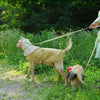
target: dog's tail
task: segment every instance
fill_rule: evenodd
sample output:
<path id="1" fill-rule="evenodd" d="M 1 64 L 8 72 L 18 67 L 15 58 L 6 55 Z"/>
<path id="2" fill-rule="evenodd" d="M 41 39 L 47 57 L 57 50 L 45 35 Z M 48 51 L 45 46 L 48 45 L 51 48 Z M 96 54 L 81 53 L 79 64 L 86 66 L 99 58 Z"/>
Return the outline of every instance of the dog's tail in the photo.
<path id="1" fill-rule="evenodd" d="M 78 74 L 77 73 L 77 77 L 80 82 L 85 85 L 86 85 L 83 81 L 81 76 Z"/>
<path id="2" fill-rule="evenodd" d="M 72 48 L 72 38 L 69 39 L 69 44 L 67 48 L 63 50 L 66 52 Z"/>

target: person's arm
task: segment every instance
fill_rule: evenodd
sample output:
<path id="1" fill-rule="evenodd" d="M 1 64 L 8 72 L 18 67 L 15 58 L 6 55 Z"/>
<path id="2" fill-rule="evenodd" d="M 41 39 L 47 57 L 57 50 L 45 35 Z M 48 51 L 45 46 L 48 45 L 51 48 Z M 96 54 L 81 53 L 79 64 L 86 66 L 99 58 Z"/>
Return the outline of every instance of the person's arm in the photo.
<path id="1" fill-rule="evenodd" d="M 100 23 L 100 11 L 99 11 L 97 19 L 88 27 L 91 29 L 93 29 L 97 27 Z"/>
<path id="2" fill-rule="evenodd" d="M 88 27 L 91 29 L 95 29 L 100 23 L 96 22 L 94 22 Z"/>

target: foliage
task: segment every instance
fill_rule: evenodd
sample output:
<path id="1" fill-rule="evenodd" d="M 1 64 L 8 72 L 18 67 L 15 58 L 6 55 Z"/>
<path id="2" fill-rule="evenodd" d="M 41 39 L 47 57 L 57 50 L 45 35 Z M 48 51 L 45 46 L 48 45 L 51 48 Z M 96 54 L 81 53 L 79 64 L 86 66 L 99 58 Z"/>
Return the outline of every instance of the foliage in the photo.
<path id="1" fill-rule="evenodd" d="M 8 28 L 19 28 L 26 32 L 40 32 L 41 30 L 48 29 L 52 28 L 56 30 L 63 30 L 67 31 L 71 28 L 73 28 L 89 26 L 89 25 L 97 16 L 97 14 L 100 8 L 99 6 L 100 4 L 100 0 L 92 1 L 94 0 L 3 0 L 1 1 L 0 2 L 0 29 L 3 30 L 7 29 Z"/>
<path id="2" fill-rule="evenodd" d="M 0 32 L 0 50 L 1 53 L 4 53 L 4 58 L 5 56 L 8 60 L 8 63 L 13 64 L 18 64 L 17 70 L 21 70 L 26 73 L 28 69 L 28 63 L 26 63 L 25 57 L 23 55 L 23 51 L 17 48 L 16 47 L 16 43 L 18 42 L 20 35 L 24 36 L 24 37 L 29 39 L 31 42 L 31 43 L 41 47 L 53 48 L 60 49 L 65 49 L 68 45 L 68 41 L 70 37 L 72 37 L 72 41 L 73 45 L 71 50 L 65 53 L 64 62 L 64 67 L 71 66 L 75 64 L 79 64 L 83 66 L 85 68 L 86 65 L 93 49 L 97 34 L 97 31 L 99 30 L 90 31 L 92 32 L 86 31 L 79 32 L 69 36 L 61 38 L 61 39 L 54 40 L 50 42 L 45 43 L 40 45 L 35 44 L 46 40 L 51 39 L 55 37 L 57 37 L 56 33 L 51 31 L 46 30 L 41 33 L 41 35 L 37 34 L 36 35 L 32 34 L 29 33 L 25 34 L 19 30 L 5 30 Z M 52 67 L 48 67 L 44 65 L 37 65 L 35 68 L 36 73 L 42 73 L 46 71 L 48 71 L 53 68 Z M 99 68 L 100 63 L 100 59 L 96 59 L 94 58 L 95 54 L 94 54 L 89 65 L 90 66 L 94 66 Z M 64 32 L 63 34 L 65 34 Z"/>
<path id="3" fill-rule="evenodd" d="M 16 7 L 14 7 L 11 3 L 10 5 L 7 1 L 3 2 L 0 1 L 0 13 L 1 11 L 0 18 L 0 23 L 1 21 L 0 29 L 4 30 L 10 28 L 14 28 L 12 29 L 16 28 L 20 28 L 24 23 L 21 21 L 23 17 L 23 15 L 25 11 L 25 9 L 23 9 L 19 6 L 21 5 L 16 5 Z"/>
<path id="4" fill-rule="evenodd" d="M 63 86 L 64 82 L 64 80 L 63 76 L 61 81 L 56 80 L 58 79 L 58 76 L 54 69 L 50 70 L 47 72 L 35 74 L 34 82 L 30 82 L 28 79 L 24 78 L 23 73 L 22 73 L 19 71 L 14 70 L 14 67 L 17 67 L 17 65 L 9 65 L 6 61 L 6 66 L 1 62 L 5 62 L 3 61 L 7 59 L 5 57 L 4 59 L 0 59 L 0 94 L 0 100 L 7 100 L 11 99 L 16 100 L 51 100 L 74 100 L 72 99 L 77 100 L 99 100 L 100 96 L 100 69 L 93 66 L 89 67 L 88 70 L 87 69 L 84 73 L 85 77 L 86 75 L 85 82 L 87 86 L 81 86 L 76 90 L 72 90 L 70 85 L 66 86 L 68 87 Z"/>
<path id="5" fill-rule="evenodd" d="M 92 58 L 88 68 L 86 71 L 84 69 L 84 74 L 86 77 L 84 82 L 88 85 L 86 86 L 81 86 L 76 90 L 72 90 L 69 84 L 68 87 L 63 86 L 64 82 L 63 76 L 61 82 L 56 80 L 59 78 L 54 68 L 46 66 L 47 65 L 39 65 L 35 66 L 35 75 L 34 82 L 29 82 L 28 79 L 24 78 L 23 76 L 23 72 L 26 73 L 29 67 L 29 63 L 27 62 L 26 61 L 22 51 L 20 49 L 16 49 L 16 47 L 15 46 L 18 40 L 20 35 L 21 35 L 27 38 L 33 43 L 41 42 L 47 39 L 49 39 L 53 38 L 57 36 L 54 32 L 48 31 L 46 30 L 41 33 L 41 35 L 37 34 L 36 35 L 30 34 L 24 34 L 19 30 L 6 30 L 0 32 L 0 59 L 0 79 L 1 83 L 0 85 L 0 89 L 3 90 L 0 94 L 0 99 L 2 100 L 15 99 L 23 100 L 27 99 L 46 100 L 53 100 L 51 99 L 58 100 L 66 100 L 66 98 L 69 100 L 73 99 L 78 100 L 82 99 L 83 100 L 99 100 L 100 96 L 100 88 L 99 90 L 100 82 L 100 68 L 99 70 L 100 60 L 98 59 L 94 59 L 94 55 L 93 58 Z M 93 48 L 97 33 L 98 30 L 91 31 L 93 32 L 85 31 L 79 32 L 69 36 L 56 40 L 44 44 L 38 45 L 41 47 L 47 47 L 65 49 L 63 48 L 67 47 L 69 38 L 72 37 L 73 46 L 71 50 L 67 52 L 66 52 L 64 60 L 64 71 L 66 74 L 66 70 L 65 67 L 74 65 L 75 64 L 79 64 L 83 66 L 85 69 L 85 65 L 86 65 Z M 10 91 L 14 91 L 15 95 L 8 95 L 12 93 L 13 92 Z"/>

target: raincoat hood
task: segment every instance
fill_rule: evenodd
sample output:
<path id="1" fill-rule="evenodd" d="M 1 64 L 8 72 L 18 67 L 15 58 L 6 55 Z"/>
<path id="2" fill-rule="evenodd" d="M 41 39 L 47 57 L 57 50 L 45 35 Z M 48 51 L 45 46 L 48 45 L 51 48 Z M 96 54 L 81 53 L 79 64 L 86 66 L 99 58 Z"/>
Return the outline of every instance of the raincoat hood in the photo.
<path id="1" fill-rule="evenodd" d="M 34 52 L 35 49 L 39 48 L 39 47 L 32 45 L 32 43 L 27 39 L 21 36 L 20 38 L 22 42 L 22 48 L 24 52 L 24 56 L 27 56 L 33 52 Z"/>

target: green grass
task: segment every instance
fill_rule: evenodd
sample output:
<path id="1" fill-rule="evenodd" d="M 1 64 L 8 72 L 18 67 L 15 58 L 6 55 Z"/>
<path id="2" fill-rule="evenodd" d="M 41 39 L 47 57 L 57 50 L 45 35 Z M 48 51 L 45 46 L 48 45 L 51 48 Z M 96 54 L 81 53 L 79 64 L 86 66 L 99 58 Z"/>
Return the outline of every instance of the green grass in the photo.
<path id="1" fill-rule="evenodd" d="M 84 73 L 85 77 L 86 75 L 85 82 L 88 86 L 81 86 L 76 90 L 72 90 L 70 86 L 65 87 L 64 84 L 64 80 L 63 76 L 61 81 L 58 81 L 58 76 L 54 69 L 45 65 L 36 65 L 35 68 L 35 75 L 34 82 L 29 82 L 29 79 L 26 79 L 25 76 L 29 66 L 29 64 L 24 56 L 22 50 L 16 48 L 16 44 L 19 39 L 20 35 L 21 35 L 29 39 L 33 44 L 36 43 L 53 38 L 58 36 L 54 33 L 56 32 L 51 32 L 46 30 L 42 32 L 42 35 L 36 34 L 36 35 L 28 33 L 29 34 L 24 34 L 19 30 L 6 30 L 0 32 L 0 100 L 99 100 L 100 96 L 100 88 L 97 87 L 100 86 L 100 59 L 94 59 L 95 54 L 93 56 L 87 70 Z M 64 58 L 64 71 L 67 75 L 66 69 L 65 68 L 73 65 L 78 64 L 82 65 L 84 69 L 87 63 L 91 53 L 94 46 L 95 38 L 96 40 L 97 32 L 99 30 L 94 30 L 93 32 L 85 31 L 73 34 L 74 35 L 69 36 L 56 40 L 43 44 L 42 44 L 38 46 L 43 47 L 56 48 L 63 49 L 67 47 L 69 38 L 72 37 L 73 46 L 71 50 L 66 53 Z"/>
<path id="2" fill-rule="evenodd" d="M 79 90 L 72 90 L 70 85 L 69 84 L 66 88 L 64 85 L 64 79 L 63 76 L 61 81 L 58 80 L 58 76 L 54 69 L 51 69 L 50 71 L 42 73 L 35 74 L 34 82 L 33 82 L 28 81 L 24 76 L 26 75 L 24 73 L 20 71 L 16 71 L 15 68 L 18 65 L 10 65 L 6 63 L 4 64 L 2 63 L 6 61 L 6 58 L 4 58 L 0 60 L 0 100 L 81 100 L 99 100 L 100 96 L 100 89 L 97 87 L 100 86 L 100 69 L 92 66 L 88 68 L 84 73 L 85 77 L 86 75 L 85 82 L 87 85 L 88 86 L 81 86 L 77 89 Z"/>

